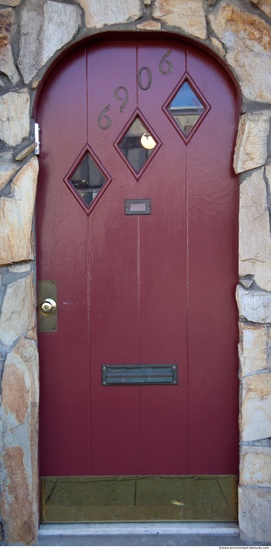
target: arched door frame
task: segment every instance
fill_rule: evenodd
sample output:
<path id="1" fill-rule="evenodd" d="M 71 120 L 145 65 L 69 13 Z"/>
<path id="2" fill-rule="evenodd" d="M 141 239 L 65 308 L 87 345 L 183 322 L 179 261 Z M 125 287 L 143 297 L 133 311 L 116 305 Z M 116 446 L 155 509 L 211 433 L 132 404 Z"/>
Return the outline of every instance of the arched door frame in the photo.
<path id="1" fill-rule="evenodd" d="M 110 41 L 106 41 L 104 40 L 103 39 L 102 44 L 108 47 L 109 50 L 110 48 Z M 56 79 L 56 83 L 58 77 L 55 71 L 53 74 L 53 78 L 49 80 L 51 81 L 49 82 L 54 82 L 54 79 Z M 223 77 L 223 72 L 218 72 L 219 76 L 219 81 L 224 82 Z M 157 37 L 155 35 L 155 45 L 159 41 L 162 45 L 165 40 L 165 37 L 163 40 L 159 40 L 157 41 Z M 46 123 L 46 116 L 44 120 L 44 116 L 41 115 L 41 120 L 43 120 L 44 128 L 46 127 L 45 121 Z M 235 119 L 237 125 L 236 115 L 236 111 L 234 107 L 235 106 L 235 102 L 233 102 L 233 111 L 235 114 Z M 44 140 L 45 151 L 47 151 L 46 156 L 48 156 L 49 152 L 49 148 L 45 146 L 45 137 Z M 82 47 L 83 49 L 82 51 L 86 51 L 84 49 L 85 44 L 82 44 L 78 49 L 80 52 Z M 57 171 L 57 165 L 59 164 L 59 160 L 57 156 L 57 158 L 55 167 L 56 173 Z M 208 63 L 210 63 L 207 56 L 207 60 L 206 65 L 203 66 L 207 69 L 208 67 Z M 213 104 L 215 105 L 215 95 L 217 98 L 217 95 L 218 94 L 214 93 L 213 100 Z M 82 133 L 82 131 L 81 131 L 78 136 L 78 141 L 80 141 L 80 137 Z M 143 94 L 146 98 L 147 96 L 147 94 L 145 90 L 144 90 Z M 216 376 L 215 372 L 217 372 L 217 370 L 216 368 L 213 374 L 214 378 Z M 138 41 L 138 36 L 136 36 L 136 37 L 137 42 L 141 42 L 140 41 L 141 36 Z M 91 74 L 92 79 L 96 80 L 95 79 L 95 74 L 93 75 Z M 223 91 L 224 90 L 220 89 L 220 92 L 223 97 Z M 237 268 L 236 270 L 236 278 L 235 280 L 237 284 Z M 135 40 L 135 38 L 133 34 L 131 37 L 132 40 Z M 216 65 L 214 63 L 213 67 L 214 73 Z M 183 42 L 181 43 L 186 45 L 187 42 L 185 41 L 181 41 Z M 218 189 L 217 185 L 215 185 L 214 193 L 215 193 L 215 189 Z M 227 99 L 225 95 L 225 102 L 227 105 Z M 44 246 L 46 249 L 46 241 L 45 239 Z M 59 119 L 58 124 L 59 127 L 61 121 Z M 41 99 L 41 104 L 42 102 L 44 96 L 42 96 Z M 205 60 L 205 57 L 203 56 L 200 58 Z M 67 56 L 64 57 L 66 58 L 61 58 L 65 60 L 67 59 Z M 201 70 L 202 74 L 204 74 L 204 70 Z M 146 38 L 144 41 L 144 44 L 146 44 Z M 224 84 L 226 87 L 226 81 L 227 83 L 226 79 Z M 71 139 L 70 143 L 73 143 L 73 140 Z M 169 40 L 168 37 L 166 38 L 167 42 Z M 177 68 L 176 70 L 176 74 L 178 74 Z M 235 138 L 231 137 L 231 143 L 233 138 L 234 139 Z M 219 357 L 223 356 L 221 355 L 223 354 L 219 354 Z M 71 425 L 72 423 L 72 419 L 70 419 Z M 41 279 L 45 277 L 40 276 Z M 104 431 L 106 432 L 106 425 Z M 91 85 L 91 80 L 89 86 L 90 87 Z M 234 129 L 234 123 L 231 128 L 233 127 Z M 90 46 L 90 52 L 91 50 L 91 44 Z M 230 131 L 230 135 L 232 136 L 232 134 Z M 223 234 L 225 235 L 225 233 L 223 230 Z M 236 261 L 237 259 L 237 253 L 236 255 Z M 172 45 L 173 50 L 174 52 L 174 48 Z M 200 71 L 198 68 L 199 73 L 200 75 Z M 86 436 L 84 439 L 85 442 L 86 438 Z M 125 85 L 127 86 L 128 84 L 126 83 Z M 46 89 L 46 94 L 47 92 L 47 87 Z M 56 277 L 57 275 L 55 274 L 54 276 Z M 230 324 L 232 327 L 232 322 Z M 236 354 L 236 359 L 237 357 L 237 352 Z M 236 425 L 237 423 L 237 418 L 236 420 Z M 222 472 L 220 473 L 226 473 L 224 472 L 226 471 Z M 113 37 L 116 38 L 116 35 Z M 95 125 L 94 119 L 93 122 Z M 237 264 L 237 261 L 234 263 Z M 204 408 L 205 411 L 205 405 L 203 408 Z M 52 474 L 47 474 L 50 475 L 54 475 Z M 142 65 L 142 61 L 141 59 L 141 63 Z M 60 66 L 61 67 L 62 67 L 61 63 Z M 66 66 L 64 63 L 64 67 Z M 211 91 L 209 88 L 209 92 Z M 77 103 L 81 103 L 81 101 Z M 217 125 L 217 121 L 216 119 L 216 123 Z M 215 164 L 214 162 L 214 166 L 215 168 Z M 48 165 L 48 169 L 49 171 L 49 167 Z M 218 175 L 217 173 L 217 177 L 219 177 Z M 221 215 L 222 217 L 222 213 L 221 211 Z M 83 264 L 83 260 L 82 258 L 82 262 Z M 54 420 L 53 423 L 54 424 L 55 424 Z M 225 451 L 225 455 L 226 457 L 226 453 Z M 236 458 L 235 461 L 236 462 L 237 462 Z M 187 47 L 186 50 L 188 51 Z M 97 41 L 94 42 L 97 43 Z M 164 62 L 167 63 L 167 61 Z M 162 69 L 164 69 L 163 66 Z M 67 96 L 68 98 L 69 96 L 69 95 Z M 60 98 L 59 101 L 61 101 Z M 230 277 L 229 277 L 230 279 L 232 278 Z M 204 472 L 205 471 L 201 472 L 204 473 Z M 153 35 L 152 38 L 153 40 Z M 88 46 L 89 48 L 89 43 Z M 195 74 L 194 77 L 195 79 Z M 204 78 L 203 81 L 204 83 Z M 66 81 L 65 84 L 66 86 Z M 104 136 L 105 138 L 105 133 Z M 204 160 L 203 163 L 204 165 Z M 228 160 L 227 163 L 228 165 Z M 201 179 L 203 178 L 198 178 Z M 233 225 L 232 223 L 231 226 Z M 108 457 L 108 452 L 107 455 Z M 194 51 L 193 49 L 192 51 Z M 160 55 L 162 55 L 161 53 Z M 161 70 L 160 72 L 162 72 Z M 66 92 L 65 95 L 66 96 Z M 226 372 L 225 370 L 224 372 Z M 66 475 L 68 475 L 67 473 Z M 198 51 L 198 48 L 197 49 Z M 144 61 L 143 62 L 144 64 Z M 139 66 L 140 68 L 140 65 Z M 192 70 L 192 67 L 191 68 Z M 149 70 L 150 72 L 150 69 Z M 219 87 L 219 84 L 218 85 Z M 66 91 L 66 88 L 65 89 Z M 83 102 L 83 99 L 82 100 Z M 64 116 L 64 113 L 63 114 Z M 218 114 L 217 115 L 218 117 Z M 103 130 L 103 127 L 102 128 Z M 110 131 L 111 133 L 111 130 Z M 107 134 L 106 135 L 107 137 Z M 215 147 L 215 144 L 214 145 Z M 208 157 L 208 154 L 207 155 Z M 197 186 L 198 188 L 198 185 Z M 227 212 L 227 209 L 226 210 Z M 60 254 L 61 256 L 61 253 Z M 225 268 L 226 270 L 226 267 Z M 195 288 L 194 289 L 195 291 Z M 232 297 L 233 299 L 233 296 Z M 218 357 L 217 358 L 218 360 Z M 237 369 L 236 370 L 237 372 Z M 192 377 L 192 374 L 191 375 Z M 237 378 L 236 379 L 237 381 Z M 229 446 L 230 448 L 230 445 Z"/>

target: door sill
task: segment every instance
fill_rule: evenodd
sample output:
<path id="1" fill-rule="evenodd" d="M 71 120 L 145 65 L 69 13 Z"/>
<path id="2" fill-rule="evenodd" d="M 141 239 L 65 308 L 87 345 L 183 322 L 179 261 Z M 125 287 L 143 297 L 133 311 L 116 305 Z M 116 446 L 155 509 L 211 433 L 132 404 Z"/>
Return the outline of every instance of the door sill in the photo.
<path id="1" fill-rule="evenodd" d="M 166 535 L 218 535 L 239 536 L 239 529 L 238 524 L 234 522 L 230 523 L 224 522 L 219 523 L 215 522 L 137 522 L 121 522 L 117 523 L 87 523 L 81 524 L 77 523 L 73 524 L 41 524 L 39 534 L 43 536 L 79 536 L 128 535 L 157 535 L 161 534 Z"/>

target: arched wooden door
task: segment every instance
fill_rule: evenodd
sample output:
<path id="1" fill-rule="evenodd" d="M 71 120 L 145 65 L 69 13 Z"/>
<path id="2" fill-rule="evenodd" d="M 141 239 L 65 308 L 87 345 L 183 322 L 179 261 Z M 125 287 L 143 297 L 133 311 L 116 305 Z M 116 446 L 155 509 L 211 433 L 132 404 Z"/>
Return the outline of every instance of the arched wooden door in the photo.
<path id="1" fill-rule="evenodd" d="M 46 80 L 37 107 L 37 120 L 41 128 L 41 149 L 37 223 L 38 259 L 38 280 L 51 280 L 57 289 L 57 330 L 40 333 L 41 385 L 40 438 L 42 475 L 235 474 L 238 462 L 237 408 L 237 315 L 234 296 L 237 274 L 237 239 L 238 187 L 232 164 L 238 112 L 237 94 L 231 79 L 217 61 L 195 46 L 174 40 L 137 40 L 89 43 L 61 60 Z M 48 319 L 48 313 L 40 313 L 40 317 Z"/>

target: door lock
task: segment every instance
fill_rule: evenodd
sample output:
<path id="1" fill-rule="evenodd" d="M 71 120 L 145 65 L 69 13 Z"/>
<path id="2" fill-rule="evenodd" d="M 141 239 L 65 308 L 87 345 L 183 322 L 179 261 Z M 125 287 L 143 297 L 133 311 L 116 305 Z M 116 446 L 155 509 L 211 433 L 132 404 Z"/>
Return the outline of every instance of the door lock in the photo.
<path id="1" fill-rule="evenodd" d="M 57 306 L 56 302 L 52 299 L 50 298 L 46 298 L 40 305 L 40 309 L 44 314 L 49 315 L 55 312 L 57 307 Z"/>
<path id="2" fill-rule="evenodd" d="M 48 280 L 43 280 L 38 282 L 38 303 L 37 307 L 38 319 L 38 328 L 39 332 L 53 332 L 57 330 L 58 313 L 57 302 L 57 288 L 56 281 Z"/>

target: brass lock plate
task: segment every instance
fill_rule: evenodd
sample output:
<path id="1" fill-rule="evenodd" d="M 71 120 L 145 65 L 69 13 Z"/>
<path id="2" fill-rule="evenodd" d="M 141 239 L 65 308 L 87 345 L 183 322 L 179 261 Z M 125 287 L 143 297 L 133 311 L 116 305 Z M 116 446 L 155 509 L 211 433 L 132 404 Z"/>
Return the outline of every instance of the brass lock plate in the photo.
<path id="1" fill-rule="evenodd" d="M 55 332 L 57 329 L 57 323 L 58 317 L 57 308 L 48 308 L 48 313 L 44 313 L 41 308 L 44 303 L 47 303 L 47 301 L 57 304 L 57 286 L 55 281 L 49 280 L 38 281 L 38 315 L 37 313 L 38 321 L 38 332 Z M 47 308 L 43 308 L 45 312 Z"/>

